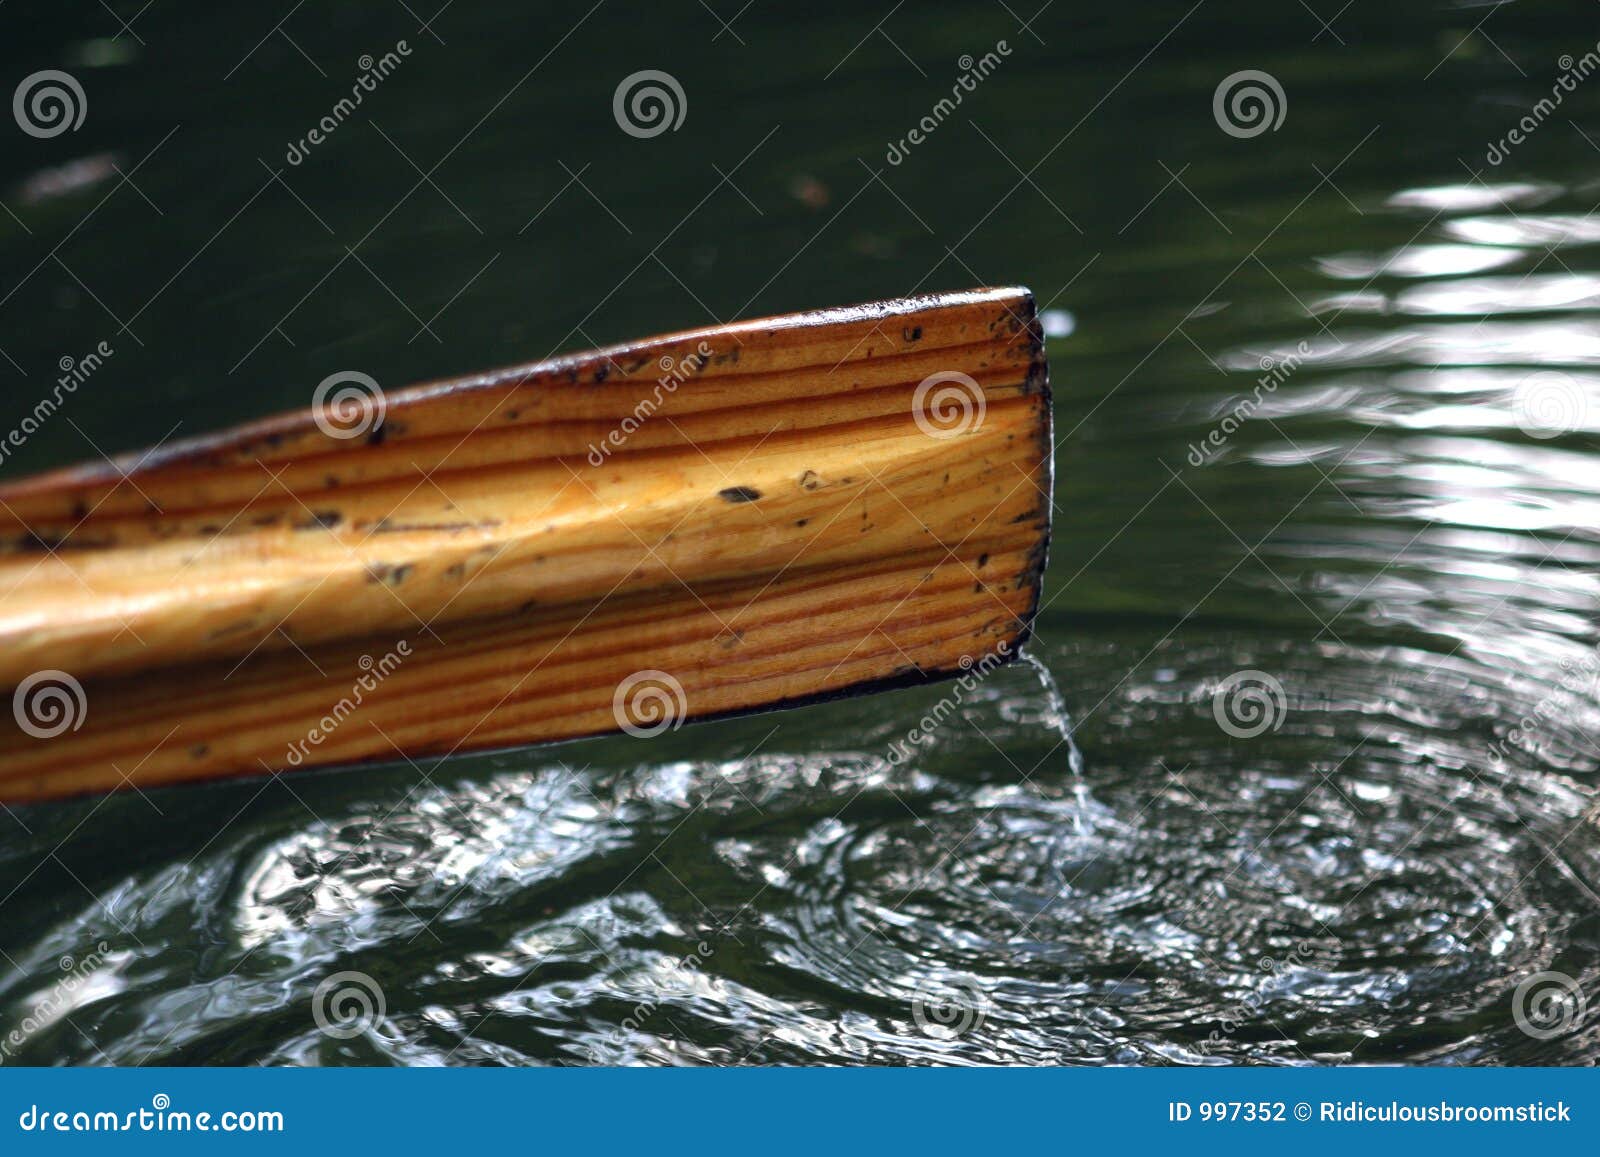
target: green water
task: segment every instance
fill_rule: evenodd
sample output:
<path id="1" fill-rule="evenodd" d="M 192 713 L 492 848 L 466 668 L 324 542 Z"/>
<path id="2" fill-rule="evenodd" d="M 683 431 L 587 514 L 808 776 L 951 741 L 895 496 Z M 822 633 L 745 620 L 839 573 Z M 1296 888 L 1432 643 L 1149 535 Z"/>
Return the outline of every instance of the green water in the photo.
<path id="1" fill-rule="evenodd" d="M 16 809 L 0 818 L 0 1027 L 28 1024 L 6 1063 L 1302 1063 L 1313 1062 L 1570 1063 L 1600 1059 L 1600 1024 L 1571 993 L 1600 991 L 1600 826 L 1596 823 L 1600 375 L 1600 78 L 1574 79 L 1600 33 L 1587 10 L 1552 4 L 1290 5 L 1150 2 L 1124 11 L 1051 5 L 771 5 L 448 5 L 426 30 L 405 5 L 309 2 L 289 12 L 136 5 L 83 3 L 0 8 L 5 82 L 65 69 L 85 92 L 82 126 L 42 140 L 0 122 L 0 432 L 18 427 L 72 358 L 113 350 L 54 415 L 0 462 L 5 477 L 304 405 L 328 373 L 357 368 L 388 386 L 716 320 L 980 284 L 1028 283 L 1049 315 L 1058 430 L 1056 536 L 1034 653 L 1060 692 L 1025 666 L 994 675 L 966 716 L 899 764 L 885 755 L 939 698 L 938 688 L 682 730 L 670 736 Z M 669 72 L 685 94 L 682 125 L 647 139 L 623 133 L 612 111 L 618 84 L 645 68 Z M 1225 133 L 1213 108 L 1218 85 L 1243 69 L 1267 72 L 1282 90 L 1283 121 L 1253 136 Z M 400 62 L 296 164 L 286 155 L 388 51 Z M 999 62 L 946 116 L 935 105 L 990 51 Z M 1571 983 L 1553 1003 L 1518 985 L 1549 971 Z M 934 127 L 896 164 L 886 154 L 926 116 Z M 1497 165 L 1487 158 L 1525 116 L 1534 126 Z"/>

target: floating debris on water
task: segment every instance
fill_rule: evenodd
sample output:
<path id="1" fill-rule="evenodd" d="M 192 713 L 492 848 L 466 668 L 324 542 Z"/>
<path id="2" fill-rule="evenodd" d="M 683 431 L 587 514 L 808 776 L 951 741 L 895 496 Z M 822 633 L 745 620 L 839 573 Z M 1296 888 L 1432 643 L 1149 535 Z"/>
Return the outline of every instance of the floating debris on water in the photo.
<path id="1" fill-rule="evenodd" d="M 117 173 L 118 156 L 113 153 L 100 153 L 76 159 L 61 165 L 39 171 L 25 179 L 17 188 L 17 196 L 23 205 L 35 205 L 79 193 L 98 185 Z"/>

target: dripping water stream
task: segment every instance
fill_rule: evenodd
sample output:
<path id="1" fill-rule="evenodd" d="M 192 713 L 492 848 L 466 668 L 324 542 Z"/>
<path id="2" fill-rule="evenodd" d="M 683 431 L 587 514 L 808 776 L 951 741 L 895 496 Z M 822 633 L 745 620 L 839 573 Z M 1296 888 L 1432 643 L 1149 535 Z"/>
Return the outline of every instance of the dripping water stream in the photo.
<path id="1" fill-rule="evenodd" d="M 1084 817 L 1088 813 L 1089 797 L 1082 753 L 1075 739 L 1070 714 L 1063 694 L 1049 667 L 1031 651 L 1024 651 L 1020 656 L 1020 663 L 1033 671 L 1045 696 L 1046 708 L 1043 721 L 1059 741 L 1048 758 L 1053 758 L 1057 748 L 1065 747 L 1064 761 L 1072 777 L 1072 789 L 1077 805 L 1073 820 L 1077 833 L 1081 835 L 1084 828 Z"/>

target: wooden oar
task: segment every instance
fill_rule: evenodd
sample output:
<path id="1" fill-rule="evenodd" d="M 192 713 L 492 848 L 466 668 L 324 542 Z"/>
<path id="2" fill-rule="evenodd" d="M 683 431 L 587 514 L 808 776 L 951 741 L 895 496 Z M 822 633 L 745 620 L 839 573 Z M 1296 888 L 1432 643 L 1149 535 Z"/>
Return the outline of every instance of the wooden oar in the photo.
<path id="1" fill-rule="evenodd" d="M 0 800 L 17 801 L 298 768 L 430 756 L 624 731 L 648 735 L 691 719 L 737 714 L 981 670 L 1017 654 L 1037 603 L 1050 521 L 1051 449 L 1047 368 L 1031 295 L 1023 289 L 983 289 L 717 326 L 385 394 L 367 377 L 343 373 L 322 383 L 312 409 L 122 459 L 0 484 L 0 680 L 13 710 L 0 710 Z"/>

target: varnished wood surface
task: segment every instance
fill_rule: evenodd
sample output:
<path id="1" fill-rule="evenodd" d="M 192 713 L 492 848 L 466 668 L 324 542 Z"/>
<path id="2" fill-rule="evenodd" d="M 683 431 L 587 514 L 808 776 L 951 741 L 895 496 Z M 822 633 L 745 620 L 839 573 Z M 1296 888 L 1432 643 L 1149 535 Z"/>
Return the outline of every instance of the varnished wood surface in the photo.
<path id="1" fill-rule="evenodd" d="M 675 718 L 725 715 L 955 672 L 1000 648 L 1014 655 L 1036 604 L 1050 516 L 1049 396 L 1041 341 L 1027 291 L 1000 288 L 718 326 L 386 394 L 383 420 L 352 440 L 324 431 L 309 413 L 290 415 L 128 459 L 0 484 L 0 685 L 13 689 L 41 671 L 63 671 L 84 688 L 78 726 L 38 739 L 11 715 L 0 722 L 0 799 L 11 800 L 555 740 L 619 729 L 618 688 L 640 672 L 659 672 Z M 943 385 L 970 408 L 939 411 L 929 375 L 957 375 Z M 606 441 L 633 415 L 621 444 Z"/>

